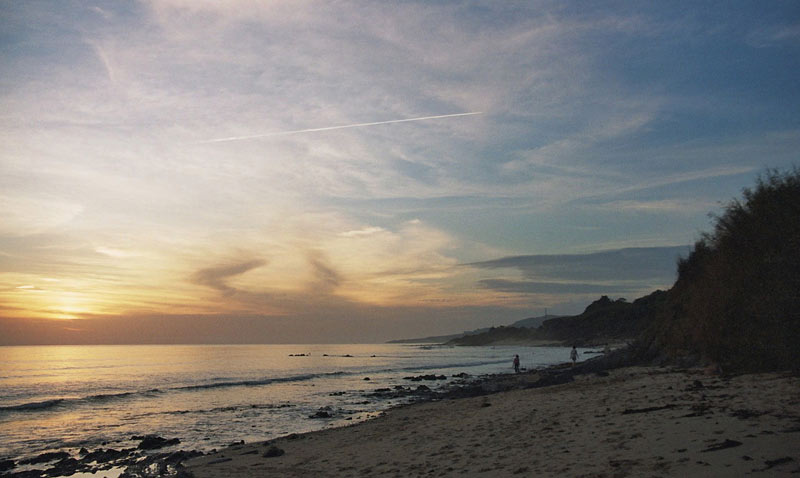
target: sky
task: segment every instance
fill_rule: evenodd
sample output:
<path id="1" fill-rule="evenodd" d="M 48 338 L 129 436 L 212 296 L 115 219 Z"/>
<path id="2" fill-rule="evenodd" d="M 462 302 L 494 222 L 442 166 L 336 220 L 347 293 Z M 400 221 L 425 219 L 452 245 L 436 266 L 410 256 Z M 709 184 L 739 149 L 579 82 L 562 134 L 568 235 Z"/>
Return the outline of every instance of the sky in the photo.
<path id="1" fill-rule="evenodd" d="M 0 344 L 111 343 L 254 343 L 369 342 L 458 332 L 544 314 L 576 314 L 602 295 L 631 300 L 673 285 L 676 261 L 711 225 L 711 216 L 769 168 L 787 169 L 797 165 L 800 148 L 800 5 L 794 1 L 649 2 L 583 1 L 259 1 L 161 0 L 123 2 L 0 0 Z"/>

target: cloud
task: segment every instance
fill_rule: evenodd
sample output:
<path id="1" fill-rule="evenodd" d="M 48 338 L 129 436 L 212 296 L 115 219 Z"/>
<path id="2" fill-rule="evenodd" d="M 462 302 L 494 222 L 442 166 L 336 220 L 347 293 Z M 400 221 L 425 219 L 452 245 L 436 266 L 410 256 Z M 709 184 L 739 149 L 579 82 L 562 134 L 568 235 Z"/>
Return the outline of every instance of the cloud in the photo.
<path id="1" fill-rule="evenodd" d="M 493 260 L 467 264 L 467 266 L 482 269 L 515 269 L 531 280 L 552 279 L 567 281 L 603 281 L 611 284 L 632 281 L 650 281 L 671 285 L 675 278 L 677 259 L 690 251 L 690 246 L 675 246 L 669 247 L 628 248 L 583 254 L 530 255 L 505 257 Z"/>
<path id="2" fill-rule="evenodd" d="M 109 82 L 113 84 L 117 83 L 115 71 L 111 61 L 108 55 L 102 46 L 90 40 L 87 40 L 87 44 L 93 49 L 96 54 L 98 58 L 102 63 L 105 69 Z"/>
<path id="3" fill-rule="evenodd" d="M 227 297 L 236 293 L 237 289 L 227 284 L 228 279 L 244 274 L 249 271 L 266 265 L 266 261 L 259 259 L 252 259 L 228 264 L 201 269 L 192 275 L 192 280 L 196 283 L 217 290 Z"/>
<path id="4" fill-rule="evenodd" d="M 595 203 L 587 204 L 587 208 L 605 211 L 621 213 L 631 212 L 655 214 L 692 214 L 707 212 L 719 206 L 719 202 L 703 201 L 695 199 L 677 199 L 647 200 L 621 200 L 602 203 Z"/>
<path id="5" fill-rule="evenodd" d="M 41 233 L 65 225 L 81 214 L 85 209 L 84 205 L 70 201 L 63 201 L 50 195 L 43 195 L 39 197 L 33 197 L 25 195 L 13 195 L 1 194 L 0 199 L 0 212 L 2 212 L 2 221 L 0 221 L 0 235 L 19 235 L 23 236 Z"/>
<path id="6" fill-rule="evenodd" d="M 783 43 L 792 43 L 796 44 L 800 42 L 800 23 L 784 23 L 775 25 L 761 26 L 748 33 L 747 40 L 749 44 L 757 48 L 761 48 L 774 47 Z"/>
<path id="7" fill-rule="evenodd" d="M 677 258 L 690 252 L 688 246 L 671 247 L 627 248 L 584 254 L 568 254 L 512 256 L 465 265 L 475 270 L 477 286 L 493 293 L 510 295 L 508 302 L 515 301 L 521 304 L 537 304 L 541 307 L 573 312 L 600 295 L 613 295 L 637 298 L 658 289 L 665 289 L 671 287 L 676 277 Z"/>
<path id="8" fill-rule="evenodd" d="M 620 188 L 592 196 L 593 199 L 608 194 L 618 195 L 675 185 L 688 182 L 731 176 L 741 175 L 754 172 L 757 168 L 750 166 L 720 166 L 706 169 L 697 169 L 679 173 L 671 174 L 661 177 L 650 178 L 638 184 Z M 588 195 L 587 197 L 580 198 L 584 200 L 589 199 Z"/>
<path id="9" fill-rule="evenodd" d="M 324 256 L 320 251 L 310 251 L 308 254 L 308 261 L 312 268 L 314 276 L 314 284 L 313 293 L 329 293 L 333 291 L 340 285 L 341 281 L 340 275 L 328 262 Z"/>
<path id="10" fill-rule="evenodd" d="M 584 295 L 588 294 L 601 295 L 622 294 L 647 288 L 640 283 L 629 283 L 628 285 L 614 284 L 607 285 L 601 284 L 570 282 L 554 282 L 520 281 L 501 279 L 483 279 L 478 282 L 479 286 L 495 291 L 522 294 L 547 295 Z"/>
<path id="11" fill-rule="evenodd" d="M 365 227 L 361 229 L 348 231 L 337 234 L 341 237 L 349 237 L 368 236 L 386 231 L 382 227 L 371 226 L 369 227 Z"/>
<path id="12" fill-rule="evenodd" d="M 136 252 L 123 250 L 115 248 L 112 248 L 101 246 L 94 248 L 97 253 L 112 257 L 119 258 L 128 258 L 142 255 Z"/>

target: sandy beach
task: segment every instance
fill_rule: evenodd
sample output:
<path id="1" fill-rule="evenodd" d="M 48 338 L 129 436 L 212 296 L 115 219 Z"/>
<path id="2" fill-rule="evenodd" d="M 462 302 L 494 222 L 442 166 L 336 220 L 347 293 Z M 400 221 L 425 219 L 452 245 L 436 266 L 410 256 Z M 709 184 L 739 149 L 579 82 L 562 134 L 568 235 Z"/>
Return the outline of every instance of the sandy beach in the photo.
<path id="1" fill-rule="evenodd" d="M 301 477 L 429 476 L 694 477 L 778 476 L 800 473 L 800 378 L 787 373 L 776 373 L 721 377 L 699 369 L 685 370 L 650 367 L 631 367 L 611 370 L 606 377 L 594 374 L 578 375 L 573 382 L 541 388 L 520 389 L 482 396 L 422 403 L 392 409 L 373 420 L 346 427 L 281 438 L 270 442 L 238 445 L 186 462 L 187 468 L 196 478 L 270 476 Z M 533 373 L 510 378 L 523 385 L 537 379 Z"/>

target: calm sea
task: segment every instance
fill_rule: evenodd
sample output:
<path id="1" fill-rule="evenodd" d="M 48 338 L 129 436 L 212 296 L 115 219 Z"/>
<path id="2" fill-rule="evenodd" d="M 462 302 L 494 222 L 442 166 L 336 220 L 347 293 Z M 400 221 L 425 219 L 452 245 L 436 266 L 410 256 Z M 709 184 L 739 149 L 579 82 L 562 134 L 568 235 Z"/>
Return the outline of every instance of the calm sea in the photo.
<path id="1" fill-rule="evenodd" d="M 435 388 L 455 379 L 449 377 L 462 372 L 472 375 L 510 372 L 513 354 L 520 354 L 523 367 L 534 368 L 568 361 L 569 349 L 556 347 L 452 347 L 380 344 L 376 345 L 217 345 L 0 347 L 0 458 L 24 458 L 49 450 L 92 449 L 105 444 L 119 448 L 137 445 L 131 436 L 153 434 L 182 440 L 178 448 L 208 451 L 240 440 L 255 441 L 359 421 L 406 399 L 387 400 L 367 396 L 376 389 L 397 386 L 419 386 L 403 377 L 424 374 L 446 374 L 448 381 L 420 382 Z M 308 418 L 323 407 L 329 407 L 333 418 L 319 419 Z"/>

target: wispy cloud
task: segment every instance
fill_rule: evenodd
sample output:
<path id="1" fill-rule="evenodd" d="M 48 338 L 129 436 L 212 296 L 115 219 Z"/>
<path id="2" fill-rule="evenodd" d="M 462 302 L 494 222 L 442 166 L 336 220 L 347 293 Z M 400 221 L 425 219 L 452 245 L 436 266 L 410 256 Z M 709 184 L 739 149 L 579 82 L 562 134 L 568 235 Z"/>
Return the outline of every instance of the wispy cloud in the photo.
<path id="1" fill-rule="evenodd" d="M 231 295 L 237 293 L 237 288 L 230 286 L 227 282 L 228 279 L 241 275 L 251 270 L 264 266 L 266 262 L 260 259 L 251 259 L 243 262 L 239 262 L 206 268 L 199 270 L 192 276 L 192 280 L 197 283 L 217 290 L 226 295 Z"/>
<path id="2" fill-rule="evenodd" d="M 116 83 L 116 77 L 115 72 L 109 57 L 102 46 L 97 43 L 90 40 L 86 40 L 89 45 L 95 52 L 98 58 L 102 63 L 105 69 L 108 79 L 112 84 Z"/>
<path id="3" fill-rule="evenodd" d="M 326 259 L 320 251 L 309 251 L 308 256 L 308 261 L 312 268 L 314 279 L 314 284 L 313 291 L 319 293 L 329 293 L 335 290 L 340 284 L 342 280 L 340 275 Z"/>
<path id="4" fill-rule="evenodd" d="M 693 199 L 663 199 L 661 200 L 622 200 L 591 204 L 589 208 L 599 210 L 621 213 L 633 212 L 655 214 L 688 214 L 707 213 L 715 209 L 719 206 L 719 202 L 712 202 Z"/>

